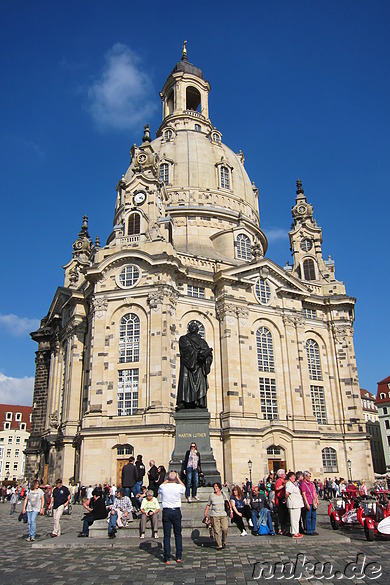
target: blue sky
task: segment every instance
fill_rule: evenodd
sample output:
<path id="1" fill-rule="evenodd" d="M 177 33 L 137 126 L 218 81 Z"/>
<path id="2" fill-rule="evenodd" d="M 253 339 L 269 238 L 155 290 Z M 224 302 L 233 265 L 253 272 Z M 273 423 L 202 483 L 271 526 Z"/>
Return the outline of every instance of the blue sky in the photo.
<path id="1" fill-rule="evenodd" d="M 116 184 L 128 167 L 131 144 L 140 143 L 144 124 L 150 123 L 153 136 L 161 121 L 160 89 L 180 56 L 183 39 L 187 39 L 189 60 L 201 69 L 211 84 L 210 118 L 223 135 L 223 141 L 235 151 L 244 150 L 247 171 L 260 190 L 261 225 L 270 242 L 267 256 L 283 266 L 290 255 L 288 238 L 296 179 L 300 178 L 319 225 L 323 228 L 323 253 L 336 261 L 336 277 L 345 282 L 348 294 L 356 298 L 355 347 L 361 387 L 376 393 L 376 382 L 389 375 L 389 295 L 390 75 L 390 1 L 298 0 L 182 3 L 137 3 L 122 0 L 13 1 L 0 4 L 0 67 L 2 82 L 0 109 L 2 277 L 0 312 L 0 402 L 31 404 L 36 344 L 28 337 L 48 310 L 56 288 L 63 284 L 63 265 L 69 261 L 84 213 L 89 216 L 90 235 L 104 244 L 112 228 Z"/>

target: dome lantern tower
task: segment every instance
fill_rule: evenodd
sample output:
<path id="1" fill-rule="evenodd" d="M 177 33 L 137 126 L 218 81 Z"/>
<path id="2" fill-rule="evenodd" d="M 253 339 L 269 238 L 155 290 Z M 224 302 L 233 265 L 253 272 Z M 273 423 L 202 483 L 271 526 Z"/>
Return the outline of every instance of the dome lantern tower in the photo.
<path id="1" fill-rule="evenodd" d="M 168 123 L 172 124 L 177 129 L 183 127 L 188 123 L 188 119 L 192 120 L 197 119 L 201 130 L 208 132 L 213 128 L 209 119 L 208 101 L 208 97 L 210 90 L 210 83 L 204 79 L 202 70 L 188 62 L 186 45 L 187 41 L 183 42 L 183 51 L 181 60 L 177 63 L 166 81 L 160 95 L 163 107 L 163 121 L 156 135 L 159 136 L 164 128 Z"/>

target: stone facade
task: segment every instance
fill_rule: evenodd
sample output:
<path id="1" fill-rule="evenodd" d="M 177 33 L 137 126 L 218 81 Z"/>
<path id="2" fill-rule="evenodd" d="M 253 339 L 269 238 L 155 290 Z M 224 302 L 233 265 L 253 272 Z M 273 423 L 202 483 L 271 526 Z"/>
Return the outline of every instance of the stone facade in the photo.
<path id="1" fill-rule="evenodd" d="M 390 473 L 390 375 L 379 382 L 377 391 L 376 404 L 378 410 L 378 414 L 384 455 L 386 473 Z"/>
<path id="2" fill-rule="evenodd" d="M 33 411 L 33 433 L 28 455 L 31 467 L 51 481 L 58 475 L 87 483 L 117 481 L 123 462 L 133 451 L 168 467 L 174 446 L 176 390 L 179 370 L 178 338 L 186 333 L 189 322 L 197 321 L 215 355 L 209 380 L 208 404 L 211 446 L 223 481 L 241 481 L 248 473 L 248 459 L 253 461 L 253 478 L 263 477 L 271 467 L 308 468 L 317 476 L 332 470 L 347 477 L 347 459 L 352 461 L 356 477 L 373 478 L 370 448 L 364 427 L 353 341 L 354 299 L 346 295 L 344 284 L 335 278 L 334 261 L 322 258 L 322 231 L 313 218 L 313 211 L 298 180 L 290 239 L 294 262 L 282 268 L 266 257 L 267 239 L 260 227 L 258 191 L 245 172 L 243 152 L 235 153 L 222 143 L 222 135 L 210 122 L 208 107 L 209 85 L 200 69 L 189 63 L 185 53 L 169 76 L 161 93 L 164 118 L 154 141 L 147 125 L 141 144 L 132 146 L 130 167 L 118 183 L 113 230 L 104 247 L 90 239 L 86 217 L 73 248 L 73 257 L 65 267 L 64 287 L 58 289 L 48 313 L 33 338 L 39 343 L 38 353 L 50 350 L 49 373 L 45 387 L 43 374 L 37 366 L 36 395 L 41 397 Z"/>

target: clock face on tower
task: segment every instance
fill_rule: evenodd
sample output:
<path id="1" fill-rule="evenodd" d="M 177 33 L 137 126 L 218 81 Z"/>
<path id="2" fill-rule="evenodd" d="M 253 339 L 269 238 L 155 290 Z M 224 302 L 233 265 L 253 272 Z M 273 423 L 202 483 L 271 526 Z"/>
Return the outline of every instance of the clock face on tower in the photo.
<path id="1" fill-rule="evenodd" d="M 138 191 L 138 192 L 134 194 L 133 201 L 135 205 L 141 205 L 145 202 L 146 198 L 146 193 L 143 191 Z"/>

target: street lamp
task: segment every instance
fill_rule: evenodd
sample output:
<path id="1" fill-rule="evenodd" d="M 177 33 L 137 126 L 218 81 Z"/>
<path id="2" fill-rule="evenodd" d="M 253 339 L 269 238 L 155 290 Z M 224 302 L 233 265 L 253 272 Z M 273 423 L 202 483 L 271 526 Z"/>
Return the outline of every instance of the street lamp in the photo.
<path id="1" fill-rule="evenodd" d="M 347 462 L 349 477 L 349 479 L 352 483 L 352 463 L 350 459 L 348 459 Z"/>
<path id="2" fill-rule="evenodd" d="M 252 489 L 252 462 L 249 458 L 248 463 L 249 475 L 250 485 L 250 489 Z"/>

